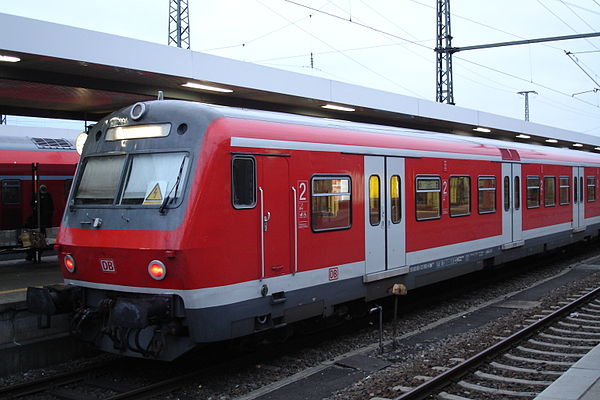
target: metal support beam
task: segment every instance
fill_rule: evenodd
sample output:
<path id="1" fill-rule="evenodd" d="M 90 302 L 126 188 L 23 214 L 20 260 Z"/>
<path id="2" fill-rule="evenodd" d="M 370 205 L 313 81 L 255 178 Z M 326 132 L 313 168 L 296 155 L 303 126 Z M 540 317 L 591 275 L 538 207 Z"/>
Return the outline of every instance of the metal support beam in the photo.
<path id="1" fill-rule="evenodd" d="M 463 51 L 483 49 L 518 45 L 540 43 L 546 42 L 568 40 L 585 38 L 596 37 L 600 37 L 600 32 L 594 32 L 592 33 L 579 34 L 560 36 L 550 37 L 515 41 L 494 43 L 490 44 L 477 45 L 460 47 L 455 48 L 451 48 L 451 46 L 446 47 L 444 50 L 453 53 Z"/>
<path id="2" fill-rule="evenodd" d="M 6 120 L 6 115 L 4 115 L 0 114 L 0 125 L 6 125 L 7 121 Z"/>
<path id="3" fill-rule="evenodd" d="M 448 49 L 452 49 L 451 40 L 452 40 L 450 22 L 450 0 L 437 0 L 437 44 L 435 49 L 436 53 L 437 68 L 436 75 L 436 101 L 443 103 L 454 104 L 452 70 L 452 52 Z"/>
<path id="4" fill-rule="evenodd" d="M 170 0 L 169 11 L 169 33 L 168 46 L 173 44 L 180 48 L 190 49 L 189 11 L 188 0 Z"/>

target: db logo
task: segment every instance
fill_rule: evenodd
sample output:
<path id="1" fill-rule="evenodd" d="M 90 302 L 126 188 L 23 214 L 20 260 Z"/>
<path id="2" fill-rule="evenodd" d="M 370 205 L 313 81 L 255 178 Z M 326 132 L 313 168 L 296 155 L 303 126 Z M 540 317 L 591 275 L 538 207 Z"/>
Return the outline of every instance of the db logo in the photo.
<path id="1" fill-rule="evenodd" d="M 112 273 L 116 273 L 116 268 L 113 260 L 111 259 L 100 259 L 100 263 L 102 272 Z"/>
<path id="2" fill-rule="evenodd" d="M 337 267 L 331 267 L 333 268 L 329 268 L 329 281 L 333 281 L 338 280 L 339 276 L 339 268 Z"/>

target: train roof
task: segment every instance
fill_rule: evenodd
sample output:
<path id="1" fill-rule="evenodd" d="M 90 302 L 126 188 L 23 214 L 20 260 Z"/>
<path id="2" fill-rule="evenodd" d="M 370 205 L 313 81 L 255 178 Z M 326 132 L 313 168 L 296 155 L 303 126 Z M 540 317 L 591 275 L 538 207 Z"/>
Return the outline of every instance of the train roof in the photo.
<path id="1" fill-rule="evenodd" d="M 29 164 L 37 162 L 44 164 L 74 164 L 78 162 L 79 157 L 75 149 L 75 139 L 80 132 L 71 129 L 49 128 L 0 125 L 0 163 L 5 164 Z"/>
<path id="2" fill-rule="evenodd" d="M 407 147 L 411 150 L 445 153 L 453 153 L 477 155 L 485 157 L 496 157 L 498 161 L 529 162 L 551 161 L 571 164 L 600 165 L 600 154 L 564 148 L 560 148 L 471 136 L 465 136 L 381 125 L 363 123 L 265 111 L 229 107 L 225 106 L 203 104 L 199 105 L 217 117 L 309 126 L 332 130 L 326 137 L 320 136 L 312 138 L 324 143 L 347 145 L 362 147 L 372 147 L 374 143 L 385 148 L 393 148 L 398 146 Z M 311 139 L 287 130 L 284 138 L 279 136 L 278 140 L 284 140 L 293 141 L 297 140 L 306 141 Z M 359 132 L 367 135 L 348 135 L 349 132 Z"/>

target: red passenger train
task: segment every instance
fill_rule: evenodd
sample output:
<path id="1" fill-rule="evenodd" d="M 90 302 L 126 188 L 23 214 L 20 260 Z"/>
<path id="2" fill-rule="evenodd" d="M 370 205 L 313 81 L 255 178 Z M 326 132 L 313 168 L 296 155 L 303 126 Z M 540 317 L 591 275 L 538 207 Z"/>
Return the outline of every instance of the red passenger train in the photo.
<path id="1" fill-rule="evenodd" d="M 40 229 L 47 230 L 47 234 L 53 239 L 60 223 L 79 157 L 75 150 L 75 133 L 65 130 L 60 130 L 60 136 L 46 134 L 45 129 L 3 126 L 0 135 L 0 247 L 14 249 L 23 245 L 20 238 L 23 232 L 28 230 L 35 231 Z M 37 206 L 38 202 L 41 203 L 39 215 Z"/>
<path id="2" fill-rule="evenodd" d="M 312 317 L 342 316 L 355 306 L 389 295 L 393 284 L 404 285 L 408 290 L 598 235 L 600 227 L 600 203 L 597 183 L 600 172 L 600 156 L 592 153 L 397 128 L 175 101 L 139 103 L 106 117 L 90 131 L 57 242 L 66 286 L 29 290 L 29 309 L 45 314 L 75 306 L 74 325 L 80 334 L 106 351 L 171 360 L 198 345 L 276 329 Z"/>

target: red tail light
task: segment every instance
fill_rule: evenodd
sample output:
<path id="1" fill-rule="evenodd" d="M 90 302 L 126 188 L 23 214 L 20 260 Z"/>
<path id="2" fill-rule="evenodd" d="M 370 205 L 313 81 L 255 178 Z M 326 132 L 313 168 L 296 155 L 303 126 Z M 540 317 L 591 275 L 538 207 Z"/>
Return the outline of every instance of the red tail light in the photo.
<path id="1" fill-rule="evenodd" d="M 167 272 L 166 267 L 162 262 L 157 260 L 152 260 L 148 265 L 148 272 L 151 277 L 156 280 L 161 280 L 165 278 Z"/>
<path id="2" fill-rule="evenodd" d="M 66 254 L 64 258 L 64 263 L 65 267 L 68 272 L 73 273 L 75 270 L 75 261 L 71 254 Z"/>

